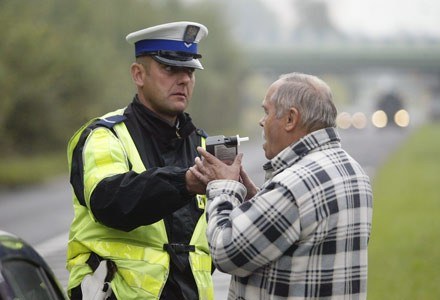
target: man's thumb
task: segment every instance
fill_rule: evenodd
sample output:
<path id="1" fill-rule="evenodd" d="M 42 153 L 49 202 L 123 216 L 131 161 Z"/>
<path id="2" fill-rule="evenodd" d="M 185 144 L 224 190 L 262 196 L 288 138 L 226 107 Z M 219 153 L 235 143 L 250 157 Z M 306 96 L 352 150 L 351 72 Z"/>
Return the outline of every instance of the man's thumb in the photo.
<path id="1" fill-rule="evenodd" d="M 244 153 L 239 153 L 235 158 L 233 164 L 235 165 L 239 165 L 237 166 L 241 165 L 243 154 Z"/>

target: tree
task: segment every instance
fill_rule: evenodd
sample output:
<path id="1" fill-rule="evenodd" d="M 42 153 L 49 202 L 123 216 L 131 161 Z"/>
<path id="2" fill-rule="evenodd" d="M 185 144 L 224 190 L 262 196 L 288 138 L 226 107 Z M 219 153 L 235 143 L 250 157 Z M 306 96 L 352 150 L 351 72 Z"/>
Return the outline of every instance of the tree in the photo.
<path id="1" fill-rule="evenodd" d="M 201 47 L 204 54 L 203 63 L 207 70 L 197 73 L 197 86 L 190 112 L 198 125 L 216 133 L 227 126 L 238 124 L 240 95 L 239 86 L 245 68 L 240 52 L 229 35 L 214 4 L 195 6 L 175 0 L 150 1 L 144 0 L 97 0 L 92 2 L 84 0 L 50 0 L 30 1 L 23 5 L 22 1 L 2 0 L 0 4 L 0 33 L 2 40 L 0 47 L 0 144 L 0 153 L 32 153 L 65 149 L 67 140 L 82 123 L 91 118 L 126 105 L 131 99 L 135 90 L 129 75 L 129 66 L 134 57 L 134 50 L 125 42 L 125 35 L 132 31 L 161 23 L 184 20 L 198 21 L 208 26 L 210 34 Z M 213 122 L 212 116 L 220 113 L 225 117 Z"/>

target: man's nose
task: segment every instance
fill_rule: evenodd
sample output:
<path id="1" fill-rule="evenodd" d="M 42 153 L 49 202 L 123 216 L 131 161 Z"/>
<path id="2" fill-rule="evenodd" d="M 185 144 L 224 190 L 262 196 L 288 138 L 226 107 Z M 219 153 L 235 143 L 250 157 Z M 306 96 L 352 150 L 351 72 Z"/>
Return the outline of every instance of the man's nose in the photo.
<path id="1" fill-rule="evenodd" d="M 187 83 L 191 81 L 193 75 L 190 73 L 184 70 L 181 70 L 179 73 L 179 82 L 183 83 Z"/>

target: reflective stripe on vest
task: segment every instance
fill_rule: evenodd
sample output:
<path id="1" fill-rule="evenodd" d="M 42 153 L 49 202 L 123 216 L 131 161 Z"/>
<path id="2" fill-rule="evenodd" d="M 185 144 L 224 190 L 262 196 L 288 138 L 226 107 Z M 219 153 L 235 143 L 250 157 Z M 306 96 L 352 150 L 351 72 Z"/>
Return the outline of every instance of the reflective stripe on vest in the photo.
<path id="1" fill-rule="evenodd" d="M 163 245 L 168 242 L 165 226 L 163 220 L 147 226 L 141 226 L 129 232 L 124 232 L 104 226 L 94 220 L 92 215 L 86 207 L 82 206 L 74 196 L 75 217 L 72 224 L 67 254 L 68 260 L 67 264 L 70 274 L 68 289 L 76 287 L 85 275 L 92 271 L 86 263 L 91 251 L 104 258 L 108 258 L 114 261 L 118 267 L 118 271 L 111 284 L 117 299 L 159 299 L 160 295 L 168 277 L 170 260 L 169 254 L 163 250 Z M 199 299 L 214 299 L 214 294 L 211 273 L 212 264 L 205 232 L 206 228 L 206 216 L 204 212 L 197 222 L 190 244 L 195 246 L 195 251 L 189 253 L 190 266 L 198 289 Z M 133 171 L 140 173 L 146 170 L 144 166 L 134 143 L 124 123 L 122 122 L 114 125 L 113 129 L 122 145 L 121 150 L 127 161 L 131 162 Z M 85 125 L 74 135 L 69 143 L 69 168 L 71 163 L 71 155 L 81 134 L 92 122 Z M 198 195 L 197 200 L 198 206 L 204 209 L 207 197 Z M 123 113 L 124 109 L 105 115 L 106 118 Z M 206 139 L 202 137 L 202 147 Z M 150 245 L 147 247 L 142 247 L 138 245 Z M 88 187 L 90 193 L 94 190 Z M 114 134 L 109 130 L 108 134 Z M 84 185 L 87 186 L 87 178 Z M 85 197 L 88 203 L 89 197 Z"/>

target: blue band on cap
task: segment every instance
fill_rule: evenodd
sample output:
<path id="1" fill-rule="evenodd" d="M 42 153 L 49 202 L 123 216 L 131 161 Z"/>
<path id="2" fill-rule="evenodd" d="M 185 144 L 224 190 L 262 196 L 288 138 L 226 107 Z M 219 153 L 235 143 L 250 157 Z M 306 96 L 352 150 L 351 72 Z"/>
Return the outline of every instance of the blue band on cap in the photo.
<path id="1" fill-rule="evenodd" d="M 177 51 L 181 51 L 194 54 L 197 54 L 197 43 L 188 44 L 182 41 L 168 40 L 154 39 L 149 40 L 142 40 L 135 43 L 135 52 L 136 56 L 143 53 L 157 51 L 162 50 Z"/>

